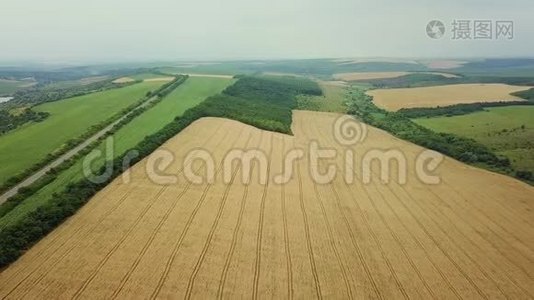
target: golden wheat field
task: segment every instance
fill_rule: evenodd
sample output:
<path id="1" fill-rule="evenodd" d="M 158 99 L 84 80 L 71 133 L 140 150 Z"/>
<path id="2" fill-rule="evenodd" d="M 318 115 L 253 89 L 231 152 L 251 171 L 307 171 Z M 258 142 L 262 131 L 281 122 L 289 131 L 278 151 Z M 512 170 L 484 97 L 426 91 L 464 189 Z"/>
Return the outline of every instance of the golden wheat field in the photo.
<path id="1" fill-rule="evenodd" d="M 524 86 L 515 86 L 504 84 L 456 84 L 454 85 L 448 85 L 427 87 L 411 88 L 403 88 L 381 89 L 371 90 L 366 93 L 372 97 L 376 105 L 390 111 L 396 111 L 403 108 L 430 107 L 445 106 L 463 103 L 492 102 L 504 101 L 503 102 L 523 100 L 524 99 L 511 95 L 511 93 L 531 88 Z"/>
<path id="2" fill-rule="evenodd" d="M 369 127 L 366 138 L 356 146 L 341 146 L 334 138 L 331 128 L 340 114 L 294 111 L 293 136 L 263 131 L 235 121 L 215 118 L 201 118 L 161 147 L 175 154 L 175 161 L 158 175 L 178 174 L 178 182 L 159 185 L 149 180 L 145 171 L 146 159 L 131 168 L 129 184 L 119 177 L 95 196 L 76 214 L 42 240 L 0 274 L 0 297 L 5 298 L 81 298 L 90 299 L 113 298 L 127 299 L 156 298 L 300 298 L 453 299 L 525 299 L 534 297 L 534 188 L 516 180 L 462 164 L 447 157 L 434 173 L 442 178 L 438 185 L 423 184 L 415 177 L 414 160 L 424 149 L 396 138 L 380 130 Z M 268 169 L 269 178 L 282 172 L 285 152 L 298 148 L 307 153 L 310 141 L 317 141 L 320 146 L 338 150 L 338 156 L 320 163 L 320 171 L 324 172 L 328 165 L 339 167 L 334 182 L 322 185 L 312 180 L 308 154 L 294 165 L 293 175 L 287 184 L 260 183 L 256 163 L 250 184 L 242 183 L 240 169 L 231 172 L 231 181 L 226 185 L 220 178 L 223 156 L 232 148 L 259 149 L 271 158 Z M 376 177 L 368 184 L 362 183 L 359 158 L 372 149 L 397 149 L 406 155 L 408 175 L 406 184 L 399 184 L 394 175 L 387 185 Z M 211 184 L 194 184 L 184 180 L 184 166 L 192 166 L 201 175 L 205 166 L 198 161 L 183 161 L 189 150 L 199 148 L 209 149 L 215 157 L 216 181 Z M 347 167 L 343 158 L 346 149 L 354 150 L 355 165 Z M 354 183 L 346 184 L 345 169 L 357 174 Z M 373 164 L 373 174 L 379 172 L 378 165 Z"/>

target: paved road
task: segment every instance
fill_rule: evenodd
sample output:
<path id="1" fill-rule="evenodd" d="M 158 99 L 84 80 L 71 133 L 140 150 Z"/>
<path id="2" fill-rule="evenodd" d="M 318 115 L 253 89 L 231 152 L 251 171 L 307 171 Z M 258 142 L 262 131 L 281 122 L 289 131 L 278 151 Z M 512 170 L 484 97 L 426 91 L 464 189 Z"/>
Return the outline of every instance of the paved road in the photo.
<path id="1" fill-rule="evenodd" d="M 59 157 L 55 160 L 50 163 L 7 191 L 0 196 L 0 205 L 6 201 L 11 197 L 17 194 L 20 189 L 28 186 L 34 183 L 38 180 L 42 178 L 48 171 L 60 165 L 67 160 L 73 157 L 81 151 L 100 138 L 110 131 L 114 126 L 126 118 L 135 110 L 146 106 L 157 99 L 157 96 L 153 96 L 153 97 L 146 101 L 141 104 L 120 118 L 98 132 L 80 144 Z"/>

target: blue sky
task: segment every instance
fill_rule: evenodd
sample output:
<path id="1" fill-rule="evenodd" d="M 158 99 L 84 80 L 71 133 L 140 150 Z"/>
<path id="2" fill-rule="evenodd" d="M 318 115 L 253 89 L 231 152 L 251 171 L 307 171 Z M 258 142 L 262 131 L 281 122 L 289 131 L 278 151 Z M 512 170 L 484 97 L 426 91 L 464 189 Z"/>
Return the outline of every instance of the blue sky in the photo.
<path id="1" fill-rule="evenodd" d="M 3 2 L 0 12 L 0 61 L 19 60 L 50 61 L 119 61 L 142 60 L 206 60 L 229 59 L 343 57 L 499 57 L 534 56 L 534 0 L 491 1 L 473 0 L 432 1 L 424 0 L 317 0 L 313 1 L 295 0 L 256 1 L 252 0 L 197 0 L 193 1 L 173 0 L 128 1 L 124 0 L 57 0 L 37 1 L 20 0 Z M 514 20 L 514 40 L 459 41 L 450 39 L 451 22 L 455 19 L 482 20 Z M 427 38 L 425 31 L 426 24 L 433 19 L 443 20 L 447 29 L 446 35 L 438 40 Z"/>

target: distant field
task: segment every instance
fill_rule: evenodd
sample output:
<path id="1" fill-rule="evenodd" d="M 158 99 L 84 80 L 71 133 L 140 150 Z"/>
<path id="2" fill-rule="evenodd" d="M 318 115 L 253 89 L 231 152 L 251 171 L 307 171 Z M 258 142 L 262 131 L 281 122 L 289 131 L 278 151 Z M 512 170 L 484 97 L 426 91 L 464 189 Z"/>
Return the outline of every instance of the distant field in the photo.
<path id="1" fill-rule="evenodd" d="M 390 63 L 397 64 L 395 63 L 408 64 L 412 64 L 416 65 L 419 64 L 417 61 L 409 59 L 405 59 L 399 58 L 400 59 L 392 58 L 342 58 L 338 59 L 334 59 L 331 61 L 340 65 L 356 64 L 361 63 Z"/>
<path id="2" fill-rule="evenodd" d="M 81 136 L 91 127 L 107 120 L 127 107 L 138 101 L 149 91 L 157 89 L 162 83 L 158 82 L 146 82 L 118 89 L 114 89 L 58 101 L 47 103 L 34 107 L 35 111 L 49 112 L 50 116 L 44 121 L 40 123 L 30 123 L 0 137 L 0 184 L 4 183 L 8 178 L 18 174 L 34 164 L 44 159 L 46 155 L 58 150 L 69 140 Z"/>
<path id="3" fill-rule="evenodd" d="M 380 79 L 395 78 L 411 74 L 423 74 L 440 75 L 447 78 L 454 78 L 459 76 L 447 73 L 435 72 L 416 72 L 418 73 L 410 72 L 353 72 L 351 73 L 342 73 L 334 74 L 333 77 L 334 79 L 346 81 L 354 81 L 369 80 Z"/>
<path id="4" fill-rule="evenodd" d="M 165 76 L 164 77 L 160 77 L 150 78 L 144 79 L 145 82 L 168 82 L 174 80 L 175 77 Z"/>
<path id="5" fill-rule="evenodd" d="M 132 82 L 137 80 L 149 82 L 155 81 L 156 82 L 166 82 L 170 81 L 174 79 L 174 77 L 166 76 L 164 76 L 160 74 L 147 73 L 143 73 L 141 74 L 137 74 L 124 77 L 118 78 L 113 81 L 113 83 L 125 83 Z"/>
<path id="6" fill-rule="evenodd" d="M 412 72 L 431 71 L 425 66 L 412 61 L 383 59 L 367 59 L 363 60 L 345 59 L 340 60 L 324 59 L 310 59 L 304 60 L 260 61 L 246 61 L 224 62 L 198 63 L 189 63 L 179 64 L 175 66 L 160 68 L 160 70 L 166 73 L 197 74 L 219 74 L 223 75 L 230 74 L 241 74 L 270 73 L 277 73 L 307 75 L 312 75 L 317 78 L 328 79 L 334 74 L 338 73 L 361 72 Z"/>
<path id="7" fill-rule="evenodd" d="M 413 73 L 413 72 L 410 74 L 423 74 L 438 75 L 442 76 L 446 78 L 458 78 L 459 76 L 454 74 L 439 72 L 431 72 Z"/>
<path id="8" fill-rule="evenodd" d="M 213 63 L 211 64 L 183 64 L 175 66 L 170 67 L 166 67 L 159 69 L 162 72 L 172 74 L 207 74 L 224 75 L 235 74 L 252 73 L 243 70 L 240 65 L 236 65 L 232 63 L 226 63 L 222 64 L 218 63 Z"/>
<path id="9" fill-rule="evenodd" d="M 515 86 L 503 84 L 456 84 L 454 85 L 448 85 L 427 87 L 411 88 L 385 89 L 380 89 L 368 91 L 369 96 L 373 96 L 373 100 L 376 105 L 390 111 L 396 111 L 402 108 L 429 107 L 446 106 L 461 103 L 492 102 L 503 101 L 512 101 L 525 100 L 518 97 L 510 95 L 511 93 L 528 89 L 530 87 L 520 86 Z"/>
<path id="10" fill-rule="evenodd" d="M 112 81 L 112 82 L 117 84 L 124 83 L 134 82 L 135 80 L 135 79 L 128 77 L 120 77 L 122 78 L 118 78 Z"/>
<path id="11" fill-rule="evenodd" d="M 135 80 L 143 80 L 159 78 L 165 77 L 167 76 L 162 76 L 161 74 L 147 73 L 140 73 L 142 74 L 138 74 L 127 76 Z"/>
<path id="12" fill-rule="evenodd" d="M 438 132 L 445 132 L 467 137 L 472 138 L 490 147 L 498 154 L 504 155 L 510 159 L 513 166 L 519 170 L 529 170 L 534 172 L 534 107 L 530 106 L 506 106 L 508 107 L 490 108 L 486 108 L 487 111 L 458 116 L 415 119 L 414 121 L 421 125 Z"/>
<path id="13" fill-rule="evenodd" d="M 190 78 L 155 106 L 145 112 L 120 129 L 113 135 L 114 139 L 114 157 L 117 157 L 138 144 L 144 137 L 157 131 L 172 121 L 175 117 L 183 114 L 187 109 L 196 105 L 201 102 L 206 98 L 220 92 L 235 80 L 231 80 L 218 78 Z M 82 164 L 79 160 L 76 164 L 61 173 L 58 178 L 19 205 L 9 213 L 0 219 L 0 228 L 21 218 L 44 202 L 50 199 L 54 192 L 58 192 L 64 189 L 68 183 L 77 181 L 82 178 Z M 96 161 L 96 165 L 103 165 L 103 159 Z M 105 150 L 105 145 L 101 144 L 98 149 Z"/>
<path id="14" fill-rule="evenodd" d="M 347 81 L 368 80 L 374 79 L 393 78 L 402 76 L 410 74 L 409 72 L 355 72 L 351 73 L 342 73 L 334 74 L 333 77 L 334 79 Z"/>
<path id="15" fill-rule="evenodd" d="M 12 80 L 0 79 L 0 96 L 4 95 L 8 95 L 13 93 L 20 89 L 29 87 L 35 84 L 36 84 L 36 82 L 32 80 Z"/>
<path id="16" fill-rule="evenodd" d="M 456 72 L 473 76 L 487 76 L 491 73 L 491 76 L 512 77 L 534 77 L 533 68 L 534 70 L 534 59 L 530 58 L 514 58 L 512 59 L 498 58 L 492 59 L 484 59 L 471 61 L 454 70 Z"/>
<path id="17" fill-rule="evenodd" d="M 428 68 L 433 69 L 453 69 L 461 67 L 468 62 L 465 61 L 449 60 L 435 60 L 431 61 L 425 62 L 425 64 Z"/>
<path id="18" fill-rule="evenodd" d="M 320 111 L 327 112 L 337 112 L 342 113 L 346 112 L 347 108 L 345 105 L 345 99 L 347 91 L 347 86 L 342 83 L 344 82 L 330 81 L 319 81 L 319 85 L 321 88 L 324 94 L 323 96 L 319 96 L 299 95 L 297 98 L 297 102 L 299 109 L 306 110 Z"/>
<path id="19" fill-rule="evenodd" d="M 77 80 L 71 80 L 55 82 L 50 84 L 46 84 L 46 88 L 50 89 L 57 88 L 69 88 L 77 86 L 82 86 L 87 85 L 101 81 L 105 80 L 109 78 L 109 76 L 93 76 L 89 77 L 85 77 Z"/>
<path id="20" fill-rule="evenodd" d="M 233 78 L 233 75 L 217 74 L 205 74 L 189 73 L 185 73 L 187 74 L 191 77 L 205 77 L 222 78 L 229 79 Z"/>

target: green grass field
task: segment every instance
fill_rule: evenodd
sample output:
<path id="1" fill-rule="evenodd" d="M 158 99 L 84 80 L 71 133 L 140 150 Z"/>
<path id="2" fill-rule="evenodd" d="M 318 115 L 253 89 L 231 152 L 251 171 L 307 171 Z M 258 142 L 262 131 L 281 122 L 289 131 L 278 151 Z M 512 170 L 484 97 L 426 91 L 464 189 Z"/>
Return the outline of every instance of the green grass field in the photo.
<path id="1" fill-rule="evenodd" d="M 226 79 L 210 78 L 190 77 L 181 85 L 161 102 L 149 110 L 133 120 L 114 134 L 115 147 L 117 156 L 134 146 L 146 136 L 151 134 L 162 128 L 176 117 L 181 115 L 188 109 L 200 103 L 207 97 L 218 93 L 234 81 Z"/>
<path id="2" fill-rule="evenodd" d="M 417 123 L 438 132 L 445 132 L 467 137 L 471 138 L 489 147 L 498 154 L 508 157 L 515 168 L 521 170 L 534 171 L 534 106 L 507 106 L 496 108 L 486 108 L 485 111 L 465 115 L 450 117 L 423 118 L 413 120 Z"/>
<path id="3" fill-rule="evenodd" d="M 81 135 L 88 131 L 90 127 L 109 119 L 122 110 L 135 103 L 149 91 L 157 89 L 163 82 L 145 82 L 122 88 L 105 91 L 44 104 L 34 107 L 34 111 L 42 111 L 49 112 L 50 116 L 41 123 L 29 123 L 0 137 L 0 184 L 4 183 L 7 179 L 20 173 L 45 158 L 47 154 L 57 151 L 68 141 Z"/>
<path id="4" fill-rule="evenodd" d="M 114 157 L 118 157 L 136 145 L 146 136 L 156 132 L 172 121 L 175 117 L 183 114 L 187 109 L 197 105 L 209 96 L 214 95 L 220 92 L 235 80 L 212 78 L 191 77 L 160 102 L 121 128 L 113 135 L 114 139 Z M 57 179 L 52 182 L 27 199 L 10 212 L 0 219 L 0 228 L 18 220 L 44 203 L 51 198 L 54 193 L 62 191 L 69 183 L 77 181 L 83 177 L 82 168 L 82 162 L 80 159 L 72 166 L 60 174 Z M 94 165 L 99 166 L 103 165 L 104 159 L 96 160 Z M 105 150 L 104 142 L 96 148 L 100 150 Z"/>
<path id="5" fill-rule="evenodd" d="M 35 82 L 31 80 L 10 80 L 0 79 L 0 96 L 5 95 L 9 95 L 15 92 L 20 89 L 32 86 Z"/>
<path id="6" fill-rule="evenodd" d="M 346 113 L 347 109 L 345 104 L 347 92 L 348 87 L 342 86 L 327 82 L 321 81 L 318 83 L 322 90 L 324 95 L 322 96 L 299 95 L 297 98 L 297 104 L 299 109 L 308 110 L 329 112 L 333 112 Z"/>

